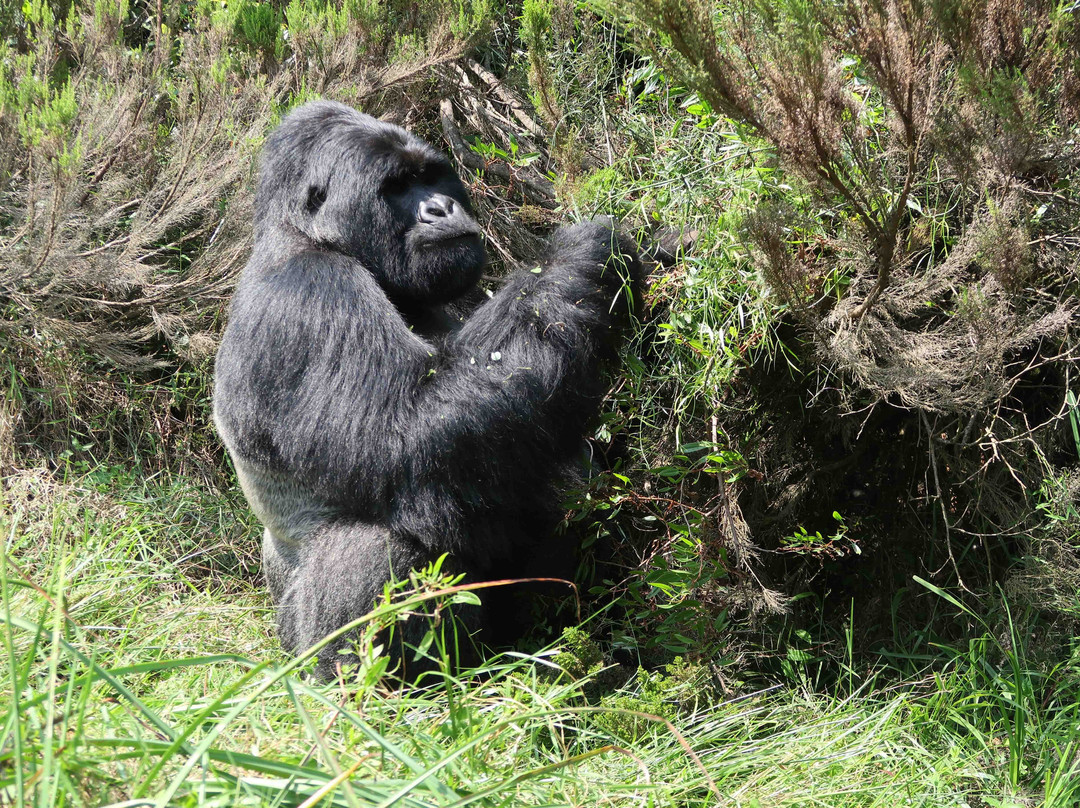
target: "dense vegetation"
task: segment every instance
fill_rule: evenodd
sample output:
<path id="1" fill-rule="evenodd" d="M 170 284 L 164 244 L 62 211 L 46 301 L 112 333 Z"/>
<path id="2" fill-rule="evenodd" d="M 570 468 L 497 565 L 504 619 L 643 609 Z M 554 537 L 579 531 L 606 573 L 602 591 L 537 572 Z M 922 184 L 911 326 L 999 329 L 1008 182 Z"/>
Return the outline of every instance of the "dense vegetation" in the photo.
<path id="1" fill-rule="evenodd" d="M 0 559 L 0 805 L 779 805 L 1072 806 L 1080 803 L 1080 426 L 1076 298 L 1080 283 L 1080 5 L 1046 0 L 646 0 L 592 5 L 565 0 L 290 0 L 0 1 L 0 451 L 5 549 Z M 566 525 L 584 544 L 579 602 L 541 613 L 526 653 L 494 655 L 482 670 L 440 674 L 421 688 L 398 689 L 373 638 L 402 611 L 429 609 L 442 630 L 455 603 L 479 596 L 431 568 L 402 583 L 373 614 L 348 687 L 317 688 L 277 646 L 258 568 L 258 534 L 209 422 L 210 369 L 232 284 L 249 251 L 254 158 L 267 131 L 291 106 L 321 95 L 400 122 L 449 151 L 471 187 L 493 258 L 490 285 L 507 264 L 528 261 L 555 223 L 612 212 L 657 256 L 642 324 L 589 443 L 589 469 L 566 499 Z"/>

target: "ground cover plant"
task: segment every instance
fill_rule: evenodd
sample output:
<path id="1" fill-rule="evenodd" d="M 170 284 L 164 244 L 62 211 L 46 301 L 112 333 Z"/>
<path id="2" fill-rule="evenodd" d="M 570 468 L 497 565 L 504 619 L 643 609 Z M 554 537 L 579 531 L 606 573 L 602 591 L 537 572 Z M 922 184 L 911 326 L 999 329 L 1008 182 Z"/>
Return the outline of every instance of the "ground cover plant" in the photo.
<path id="1" fill-rule="evenodd" d="M 824 692 L 806 677 L 725 697 L 710 686 L 703 667 L 678 663 L 636 677 L 602 700 L 586 695 L 598 676 L 553 655 L 493 657 L 480 673 L 441 677 L 428 688 L 401 691 L 372 681 L 377 671 L 361 663 L 356 683 L 348 688 L 321 687 L 303 679 L 271 638 L 269 606 L 256 577 L 222 548 L 222 539 L 246 535 L 251 523 L 237 498 L 177 480 L 143 479 L 127 470 L 98 470 L 48 486 L 30 475 L 11 481 L 8 550 L 0 575 L 3 591 L 5 697 L 1 722 L 3 799 L 11 805 L 596 805 L 970 805 L 971 794 L 1013 796 L 1007 773 L 1014 760 L 1032 778 L 1032 804 L 1070 805 L 1078 787 L 1067 738 L 1078 720 L 1074 707 L 1057 710 L 1065 677 L 1050 685 L 1019 656 L 1013 669 L 987 668 L 987 660 L 1011 655 L 990 632 L 973 634 L 970 647 L 951 651 L 948 663 L 901 688 L 851 670 L 843 685 Z M 191 552 L 168 553 L 166 537 L 197 540 Z M 415 609 L 421 594 L 390 609 Z M 564 654 L 581 653 L 580 643 L 570 641 Z M 561 674 L 555 662 L 583 678 Z"/>
<path id="2" fill-rule="evenodd" d="M 368 1 L 53 3 L 0 4 L 0 354 L 6 375 L 0 422 L 4 552 L 0 560 L 0 805 L 782 805 L 1071 806 L 1080 803 L 1080 517 L 1076 503 L 1080 441 L 1075 354 L 1080 200 L 1076 194 L 1080 45 L 1076 3 L 992 0 L 785 2 L 646 0 L 615 4 Z M 378 650 L 375 629 L 415 610 L 433 616 L 427 651 L 452 654 L 454 604 L 485 595 L 431 567 L 387 591 L 388 602 L 367 618 L 348 686 L 317 686 L 277 644 L 258 564 L 258 532 L 209 424 L 209 367 L 234 279 L 249 250 L 253 159 L 269 127 L 289 108 L 320 95 L 387 116 L 448 151 L 469 185 L 493 260 L 486 282 L 494 287 L 508 264 L 529 260 L 555 224 L 606 212 L 621 217 L 655 259 L 645 315 L 588 446 L 589 469 L 565 498 L 565 527 L 584 545 L 578 602 L 539 615 L 533 641 L 472 671 L 441 670 L 420 688 L 400 688 Z"/>

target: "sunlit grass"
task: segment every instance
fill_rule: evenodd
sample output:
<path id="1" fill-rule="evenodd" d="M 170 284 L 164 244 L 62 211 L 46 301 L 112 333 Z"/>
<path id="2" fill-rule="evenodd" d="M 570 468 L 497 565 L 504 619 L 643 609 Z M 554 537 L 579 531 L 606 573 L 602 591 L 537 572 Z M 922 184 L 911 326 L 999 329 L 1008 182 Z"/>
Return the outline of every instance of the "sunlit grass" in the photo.
<path id="1" fill-rule="evenodd" d="M 4 520 L 6 552 L 0 567 L 3 677 L 0 693 L 0 799 L 14 805 L 334 805 L 351 806 L 576 805 L 963 806 L 972 794 L 1024 799 L 1009 764 L 1017 719 L 1037 722 L 1016 751 L 1053 762 L 1041 775 L 1043 805 L 1069 806 L 1077 796 L 1076 746 L 1066 739 L 1076 713 L 1044 712 L 1031 700 L 1006 713 L 987 709 L 989 700 L 1011 698 L 993 691 L 996 679 L 973 675 L 994 657 L 989 645 L 945 666 L 936 677 L 909 684 L 869 678 L 843 697 L 789 686 L 683 709 L 671 722 L 655 716 L 628 736 L 582 693 L 583 685 L 559 674 L 549 657 L 499 656 L 477 671 L 437 675 L 428 686 L 401 690 L 389 679 L 356 687 L 315 685 L 278 648 L 272 636 L 270 606 L 261 587 L 226 571 L 194 576 L 188 559 L 163 552 L 157 541 L 171 530 L 152 514 L 186 511 L 190 525 L 230 524 L 232 503 L 180 484 L 126 485 L 121 477 L 112 495 L 101 495 L 86 477 L 55 487 L 48 501 L 11 501 Z M 98 515 L 127 512 L 127 523 L 93 517 L 86 509 L 95 502 Z M 238 534 L 240 542 L 255 542 L 253 533 Z"/>

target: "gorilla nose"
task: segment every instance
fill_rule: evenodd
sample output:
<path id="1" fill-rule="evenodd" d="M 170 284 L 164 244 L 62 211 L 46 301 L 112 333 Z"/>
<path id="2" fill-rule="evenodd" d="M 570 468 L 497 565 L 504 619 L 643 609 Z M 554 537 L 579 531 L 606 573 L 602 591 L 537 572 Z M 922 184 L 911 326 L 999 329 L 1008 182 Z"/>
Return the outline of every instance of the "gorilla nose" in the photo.
<path id="1" fill-rule="evenodd" d="M 420 221 L 429 224 L 434 224 L 455 215 L 456 203 L 452 198 L 443 194 L 435 194 L 420 203 L 418 214 Z"/>

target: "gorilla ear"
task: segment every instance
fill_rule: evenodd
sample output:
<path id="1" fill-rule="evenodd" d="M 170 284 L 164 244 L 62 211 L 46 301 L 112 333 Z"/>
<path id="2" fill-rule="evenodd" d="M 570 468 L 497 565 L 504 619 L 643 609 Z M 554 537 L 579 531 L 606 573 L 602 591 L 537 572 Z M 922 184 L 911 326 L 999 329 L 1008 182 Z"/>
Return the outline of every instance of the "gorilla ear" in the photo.
<path id="1" fill-rule="evenodd" d="M 305 207 L 308 214 L 313 215 L 317 213 L 325 202 L 327 195 L 327 191 L 326 187 L 311 185 L 308 189 Z"/>

